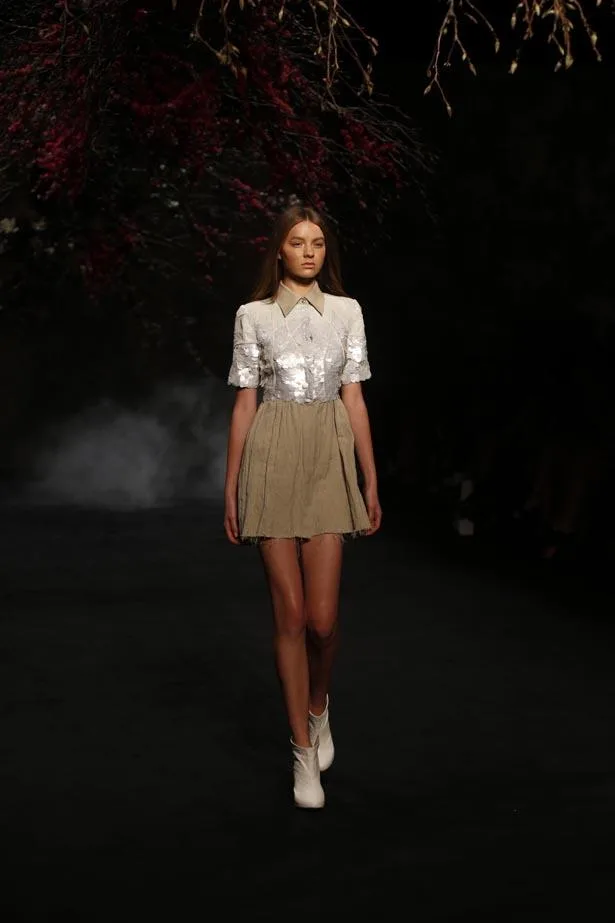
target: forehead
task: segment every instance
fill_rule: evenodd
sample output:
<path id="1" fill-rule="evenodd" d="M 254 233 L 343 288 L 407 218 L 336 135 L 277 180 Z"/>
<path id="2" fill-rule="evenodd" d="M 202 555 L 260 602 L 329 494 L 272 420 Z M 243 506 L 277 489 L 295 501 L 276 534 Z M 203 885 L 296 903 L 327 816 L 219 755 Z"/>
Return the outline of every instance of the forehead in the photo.
<path id="1" fill-rule="evenodd" d="M 287 239 L 296 237 L 309 239 L 320 238 L 324 237 L 322 229 L 319 226 L 308 220 L 304 220 L 294 225 L 289 231 L 287 235 Z"/>

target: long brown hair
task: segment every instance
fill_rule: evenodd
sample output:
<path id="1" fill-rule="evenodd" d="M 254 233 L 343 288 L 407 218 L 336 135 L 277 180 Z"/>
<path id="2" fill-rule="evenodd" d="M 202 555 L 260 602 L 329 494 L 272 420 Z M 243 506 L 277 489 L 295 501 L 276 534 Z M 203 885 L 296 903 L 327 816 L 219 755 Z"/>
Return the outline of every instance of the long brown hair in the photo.
<path id="1" fill-rule="evenodd" d="M 311 206 L 295 204 L 285 209 L 276 220 L 265 252 L 257 281 L 251 296 L 252 300 L 262 300 L 275 297 L 283 274 L 282 260 L 278 260 L 278 254 L 289 232 L 297 223 L 307 220 L 318 226 L 322 230 L 325 241 L 325 260 L 318 276 L 318 282 L 322 290 L 330 294 L 339 295 L 347 295 L 342 286 L 339 253 L 336 239 L 324 216 Z"/>

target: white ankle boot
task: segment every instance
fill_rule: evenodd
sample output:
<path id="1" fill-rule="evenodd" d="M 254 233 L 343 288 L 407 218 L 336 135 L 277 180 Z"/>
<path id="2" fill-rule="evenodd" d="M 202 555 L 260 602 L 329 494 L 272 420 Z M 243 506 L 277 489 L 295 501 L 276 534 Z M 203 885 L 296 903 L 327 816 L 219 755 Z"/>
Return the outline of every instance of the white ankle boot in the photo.
<path id="1" fill-rule="evenodd" d="M 327 694 L 325 709 L 321 715 L 316 716 L 309 712 L 309 727 L 310 739 L 312 746 L 317 738 L 319 742 L 318 751 L 319 767 L 321 772 L 329 768 L 334 758 L 334 749 L 329 720 L 329 698 Z"/>
<path id="2" fill-rule="evenodd" d="M 320 780 L 320 773 L 318 759 L 318 741 L 308 748 L 298 746 L 291 736 L 291 742 L 293 753 L 294 799 L 296 806 L 303 808 L 323 808 L 325 801 L 325 796 Z"/>

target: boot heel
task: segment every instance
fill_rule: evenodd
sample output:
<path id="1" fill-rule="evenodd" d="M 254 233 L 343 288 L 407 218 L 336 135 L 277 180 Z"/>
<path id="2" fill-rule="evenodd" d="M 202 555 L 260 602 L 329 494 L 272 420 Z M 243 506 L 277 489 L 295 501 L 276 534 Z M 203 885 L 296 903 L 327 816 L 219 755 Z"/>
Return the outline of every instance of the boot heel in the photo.
<path id="1" fill-rule="evenodd" d="M 314 809 L 323 808 L 325 801 L 325 796 L 320 780 L 320 772 L 318 760 L 318 741 L 312 746 L 308 748 L 298 746 L 291 737 L 291 743 L 293 755 L 293 775 L 294 783 L 293 790 L 295 806 L 302 808 Z"/>
<path id="2" fill-rule="evenodd" d="M 326 771 L 333 762 L 335 750 L 332 737 L 329 719 L 329 698 L 327 694 L 325 709 L 321 715 L 317 716 L 309 712 L 309 726 L 310 740 L 313 745 L 317 738 L 319 742 L 318 751 L 319 767 L 321 772 Z"/>

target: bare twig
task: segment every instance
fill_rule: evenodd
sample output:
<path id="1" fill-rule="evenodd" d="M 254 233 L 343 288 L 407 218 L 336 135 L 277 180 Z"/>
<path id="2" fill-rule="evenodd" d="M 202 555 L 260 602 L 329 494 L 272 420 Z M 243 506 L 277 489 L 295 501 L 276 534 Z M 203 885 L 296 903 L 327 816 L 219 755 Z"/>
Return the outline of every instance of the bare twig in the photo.
<path id="1" fill-rule="evenodd" d="M 556 49 L 555 70 L 571 67 L 574 62 L 573 43 L 573 32 L 576 24 L 580 24 L 582 33 L 588 38 L 597 62 L 602 60 L 598 45 L 598 33 L 591 24 L 586 9 L 592 1 L 596 8 L 601 6 L 601 0 L 515 0 L 510 22 L 512 31 L 521 28 L 521 34 L 509 68 L 509 73 L 514 74 L 518 67 L 523 46 L 535 36 L 536 27 L 551 20 L 551 26 L 546 41 Z M 477 70 L 461 34 L 463 24 L 482 25 L 491 35 L 496 53 L 500 50 L 501 42 L 490 19 L 480 8 L 482 0 L 446 0 L 446 9 L 437 34 L 434 50 L 427 71 L 428 82 L 424 92 L 428 93 L 435 87 L 440 94 L 449 115 L 453 114 L 452 108 L 442 86 L 442 69 L 451 67 L 453 55 L 457 52 L 472 74 L 477 75 Z"/>
<path id="2" fill-rule="evenodd" d="M 309 8 L 314 23 L 309 35 L 309 44 L 306 49 L 310 55 L 324 59 L 325 72 L 324 81 L 326 93 L 330 100 L 335 99 L 334 90 L 342 69 L 341 51 L 359 74 L 361 87 L 368 95 L 372 93 L 371 64 L 363 60 L 363 53 L 357 46 L 361 44 L 367 45 L 369 57 L 377 53 L 378 43 L 337 0 L 219 0 L 220 6 L 219 17 L 223 35 L 223 39 L 218 48 L 203 35 L 202 25 L 206 0 L 202 0 L 197 14 L 192 33 L 194 39 L 200 42 L 223 64 L 228 65 L 235 75 L 241 66 L 241 50 L 233 41 L 233 36 L 240 23 L 240 17 L 250 9 L 262 8 L 270 11 L 272 19 L 281 23 L 288 19 L 296 29 L 297 22 Z"/>

